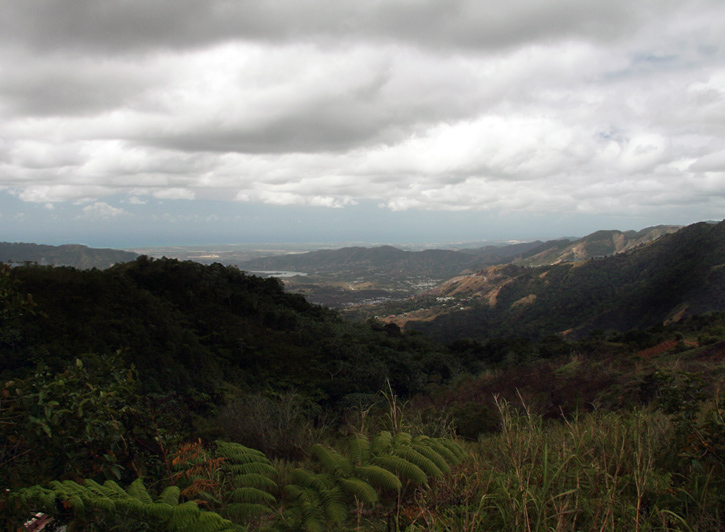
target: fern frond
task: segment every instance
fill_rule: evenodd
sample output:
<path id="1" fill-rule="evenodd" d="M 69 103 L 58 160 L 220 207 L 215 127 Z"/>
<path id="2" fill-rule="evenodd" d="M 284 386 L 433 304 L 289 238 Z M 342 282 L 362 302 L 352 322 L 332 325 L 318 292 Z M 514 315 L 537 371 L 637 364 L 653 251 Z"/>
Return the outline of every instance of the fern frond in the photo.
<path id="1" fill-rule="evenodd" d="M 267 492 L 253 487 L 241 487 L 234 490 L 231 494 L 231 500 L 236 503 L 262 503 L 273 504 L 277 501 L 274 496 Z"/>
<path id="2" fill-rule="evenodd" d="M 283 487 L 283 490 L 287 496 L 291 499 L 299 499 L 302 495 L 307 489 L 299 485 L 295 484 L 288 484 Z"/>
<path id="3" fill-rule="evenodd" d="M 148 504 L 152 502 L 151 496 L 147 490 L 143 483 L 143 479 L 138 478 L 133 481 L 126 491 L 128 493 L 129 497 L 133 497 L 135 499 Z"/>
<path id="4" fill-rule="evenodd" d="M 395 450 L 395 454 L 420 468 L 426 475 L 439 479 L 443 477 L 443 474 L 436 464 L 425 456 L 411 447 L 402 447 Z"/>
<path id="5" fill-rule="evenodd" d="M 84 512 L 85 508 L 84 503 L 82 499 L 79 495 L 73 495 L 68 499 L 68 503 L 75 511 L 80 513 Z"/>
<path id="6" fill-rule="evenodd" d="M 322 503 L 319 496 L 319 492 L 309 488 L 305 488 L 295 485 L 289 485 L 284 488 L 286 493 L 293 499 L 295 503 L 286 514 L 290 520 L 301 524 L 301 528 L 309 532 L 322 529 L 325 516 Z"/>
<path id="7" fill-rule="evenodd" d="M 451 469 L 446 459 L 433 449 L 426 440 L 413 441 L 412 448 L 434 463 L 443 474 L 448 474 Z"/>
<path id="8" fill-rule="evenodd" d="M 458 454 L 451 449 L 447 446 L 443 444 L 441 440 L 435 439 L 431 439 L 427 442 L 427 446 L 445 459 L 448 464 L 452 465 L 456 465 L 460 463 L 461 459 Z"/>
<path id="9" fill-rule="evenodd" d="M 225 467 L 234 474 L 255 474 L 266 475 L 272 477 L 276 476 L 276 469 L 271 464 L 262 462 L 251 462 L 243 464 L 232 464 Z"/>
<path id="10" fill-rule="evenodd" d="M 371 446 L 371 455 L 377 455 L 385 453 L 389 451 L 392 446 L 393 438 L 392 434 L 388 431 L 382 431 L 376 435 L 373 439 Z"/>
<path id="11" fill-rule="evenodd" d="M 345 493 L 353 496 L 365 504 L 374 505 L 378 500 L 378 495 L 374 488 L 368 483 L 363 480 L 356 478 L 351 478 L 347 479 L 340 479 L 339 483 L 342 490 Z"/>
<path id="12" fill-rule="evenodd" d="M 248 473 L 250 474 L 237 475 L 233 477 L 233 481 L 234 485 L 242 487 L 252 487 L 269 490 L 276 490 L 278 487 L 276 483 L 266 475 L 254 473 Z"/>
<path id="13" fill-rule="evenodd" d="M 311 454 L 319 461 L 325 470 L 332 473 L 337 477 L 345 477 L 351 474 L 353 468 L 352 465 L 348 459 L 333 449 L 319 444 L 314 444 L 310 450 Z"/>
<path id="14" fill-rule="evenodd" d="M 457 458 L 456 463 L 455 461 L 454 466 L 463 461 L 466 457 L 466 453 L 462 446 L 453 440 L 446 438 L 439 438 L 434 441 L 438 442 L 443 446 L 451 451 Z"/>
<path id="15" fill-rule="evenodd" d="M 395 474 L 388 470 L 378 466 L 372 465 L 367 465 L 363 466 L 357 466 L 354 470 L 355 475 L 361 479 L 365 480 L 373 486 L 383 490 L 399 490 L 402 488 L 402 484 L 400 480 Z"/>
<path id="16" fill-rule="evenodd" d="M 338 524 L 342 524 L 347 519 L 348 513 L 348 509 L 347 505 L 340 501 L 335 500 L 323 505 L 324 516 L 329 521 Z"/>
<path id="17" fill-rule="evenodd" d="M 303 519 L 302 522 L 303 529 L 307 532 L 321 532 L 324 530 L 322 520 L 316 516 L 311 515 Z"/>
<path id="18" fill-rule="evenodd" d="M 362 434 L 358 434 L 351 436 L 349 443 L 349 451 L 350 459 L 353 464 L 361 464 L 367 462 L 370 457 L 370 442 L 368 437 Z"/>
<path id="19" fill-rule="evenodd" d="M 94 499 L 90 505 L 91 506 L 106 512 L 112 513 L 115 509 L 116 505 L 112 499 L 105 497 L 98 497 Z"/>
<path id="20" fill-rule="evenodd" d="M 176 486 L 170 486 L 166 488 L 156 500 L 156 503 L 162 504 L 166 504 L 171 506 L 175 506 L 179 504 L 180 493 L 180 489 Z"/>
<path id="21" fill-rule="evenodd" d="M 410 445 L 413 440 L 412 436 L 408 433 L 404 432 L 399 432 L 394 435 L 393 440 L 393 446 L 396 447 L 402 445 Z"/>
<path id="22" fill-rule="evenodd" d="M 230 461 L 237 464 L 242 464 L 254 462 L 270 463 L 265 454 L 258 450 L 246 447 L 240 444 L 232 442 L 217 441 L 217 453 L 221 456 Z"/>
<path id="23" fill-rule="evenodd" d="M 213 512 L 207 512 L 203 511 L 198 513 L 191 527 L 188 528 L 189 532 L 229 532 L 242 530 L 246 530 L 221 517 L 220 515 Z"/>
<path id="24" fill-rule="evenodd" d="M 334 485 L 331 481 L 330 477 L 314 473 L 297 467 L 292 473 L 292 481 L 296 484 L 303 487 L 313 489 L 319 491 L 323 491 L 331 489 Z"/>
<path id="25" fill-rule="evenodd" d="M 427 474 L 416 465 L 398 456 L 389 454 L 377 456 L 372 460 L 373 465 L 377 465 L 397 474 L 398 475 L 403 475 L 416 484 L 427 485 Z"/>
<path id="26" fill-rule="evenodd" d="M 224 510 L 224 514 L 227 515 L 237 521 L 263 515 L 271 512 L 271 509 L 267 506 L 259 504 L 249 503 L 230 503 Z"/>
<path id="27" fill-rule="evenodd" d="M 101 497 L 109 497 L 109 490 L 105 488 L 93 480 L 91 479 L 87 479 L 83 481 L 83 486 L 89 490 L 91 494 Z"/>

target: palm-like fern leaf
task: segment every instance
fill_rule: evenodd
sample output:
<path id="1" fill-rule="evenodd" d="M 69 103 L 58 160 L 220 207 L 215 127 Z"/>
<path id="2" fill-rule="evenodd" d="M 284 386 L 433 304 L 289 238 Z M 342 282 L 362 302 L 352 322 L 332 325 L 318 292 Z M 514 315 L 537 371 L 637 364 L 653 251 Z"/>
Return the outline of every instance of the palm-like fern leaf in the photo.
<path id="1" fill-rule="evenodd" d="M 404 446 L 395 450 L 395 454 L 420 468 L 426 475 L 438 479 L 443 478 L 443 473 L 434 462 L 410 446 Z"/>
<path id="2" fill-rule="evenodd" d="M 241 487 L 235 489 L 231 494 L 230 499 L 236 503 L 246 503 L 263 504 L 261 503 L 273 504 L 276 500 L 274 496 L 267 492 L 253 487 Z"/>
<path id="3" fill-rule="evenodd" d="M 325 470 L 337 477 L 342 478 L 351 475 L 353 467 L 350 461 L 344 456 L 333 449 L 320 444 L 316 444 L 311 448 L 311 452 L 323 466 Z"/>
<path id="4" fill-rule="evenodd" d="M 443 474 L 446 474 L 450 472 L 450 466 L 446 459 L 432 448 L 427 440 L 418 440 L 413 442 L 412 448 L 419 453 L 434 463 Z M 453 463 L 457 463 L 457 461 Z"/>
<path id="5" fill-rule="evenodd" d="M 361 464 L 367 462 L 370 456 L 370 441 L 368 437 L 362 434 L 352 435 L 350 439 L 349 448 L 350 461 L 354 464 Z"/>
<path id="6" fill-rule="evenodd" d="M 376 435 L 373 439 L 371 446 L 371 454 L 374 455 L 382 454 L 388 452 L 392 446 L 393 442 L 393 438 L 392 434 L 388 431 L 382 431 Z"/>
<path id="7" fill-rule="evenodd" d="M 153 502 L 151 497 L 143 483 L 142 479 L 139 478 L 133 481 L 127 490 L 128 495 L 133 498 L 140 501 L 140 502 L 149 504 Z"/>
<path id="8" fill-rule="evenodd" d="M 374 505 L 378 500 L 378 495 L 374 488 L 368 483 L 358 478 L 351 478 L 347 479 L 341 479 L 338 481 L 343 492 L 354 497 L 365 504 Z"/>
<path id="9" fill-rule="evenodd" d="M 365 465 L 361 466 L 357 466 L 354 471 L 355 475 L 360 478 L 365 480 L 373 486 L 379 489 L 384 490 L 396 491 L 402 489 L 402 484 L 400 480 L 395 474 L 388 470 L 375 465 Z"/>
<path id="10" fill-rule="evenodd" d="M 156 500 L 155 502 L 159 504 L 166 504 L 171 506 L 175 506 L 179 504 L 180 493 L 180 489 L 176 486 L 170 486 L 166 488 Z"/>
<path id="11" fill-rule="evenodd" d="M 373 465 L 377 465 L 399 475 L 403 475 L 414 483 L 423 485 L 427 485 L 427 474 L 416 465 L 398 456 L 391 454 L 387 454 L 374 457 L 372 461 Z"/>
<path id="12" fill-rule="evenodd" d="M 38 501 L 43 504 L 43 510 L 53 515 L 59 509 L 54 505 L 47 505 L 50 501 L 60 500 L 64 502 L 63 506 L 72 508 L 76 516 L 87 520 L 113 518 L 122 514 L 125 525 L 136 522 L 154 526 L 156 530 L 172 532 L 242 532 L 244 528 L 236 525 L 213 512 L 202 510 L 193 501 L 178 505 L 179 489 L 175 487 L 167 488 L 154 503 L 139 478 L 125 491 L 114 482 L 108 481 L 102 485 L 88 479 L 82 485 L 72 481 L 52 482 L 49 489 L 36 486 L 21 491 L 15 496 L 26 505 Z M 72 515 L 70 524 L 76 519 Z"/>

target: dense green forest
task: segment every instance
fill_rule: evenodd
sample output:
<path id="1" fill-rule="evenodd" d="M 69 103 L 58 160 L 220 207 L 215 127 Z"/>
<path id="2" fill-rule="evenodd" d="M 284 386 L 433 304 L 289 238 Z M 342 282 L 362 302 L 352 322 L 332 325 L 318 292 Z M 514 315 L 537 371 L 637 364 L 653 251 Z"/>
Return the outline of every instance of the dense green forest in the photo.
<path id="1" fill-rule="evenodd" d="M 574 342 L 542 330 L 538 337 L 510 335 L 481 339 L 459 338 L 442 345 L 420 333 L 373 321 L 354 323 L 283 289 L 279 281 L 248 275 L 233 267 L 142 257 L 106 270 L 38 266 L 0 267 L 0 484 L 8 489 L 0 497 L 0 512 L 11 531 L 33 517 L 78 530 L 715 530 L 724 525 L 720 509 L 725 501 L 725 427 L 720 391 L 724 375 L 725 313 L 694 315 L 677 323 L 622 331 L 597 330 Z M 684 255 L 688 269 L 698 259 Z"/>

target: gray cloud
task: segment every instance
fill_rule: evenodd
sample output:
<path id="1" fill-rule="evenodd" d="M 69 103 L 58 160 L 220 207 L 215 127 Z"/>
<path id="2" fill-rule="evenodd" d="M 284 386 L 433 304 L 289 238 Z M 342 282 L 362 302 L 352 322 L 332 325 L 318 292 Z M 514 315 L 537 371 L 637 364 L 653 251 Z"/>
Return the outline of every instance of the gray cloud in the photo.
<path id="1" fill-rule="evenodd" d="M 594 0 L 560 0 L 544 3 L 528 0 L 511 0 L 505 3 L 468 0 L 452 0 L 445 2 L 434 0 L 396 0 L 372 3 L 337 0 L 285 0 L 273 2 L 238 2 L 227 0 L 130 0 L 123 2 L 84 0 L 69 0 L 61 3 L 32 0 L 17 2 L 6 0 L 3 7 L 4 15 L 0 30 L 7 40 L 45 51 L 61 48 L 106 53 L 127 53 L 159 48 L 197 48 L 232 40 L 266 41 L 353 40 L 376 38 L 396 41 L 408 41 L 420 46 L 494 49 L 550 39 L 577 38 L 608 41 L 629 35 L 645 22 L 656 23 L 682 8 L 681 2 L 644 0 L 635 3 L 624 0 L 601 2 Z M 718 9 L 718 1 L 694 1 L 700 9 Z"/>
<path id="2" fill-rule="evenodd" d="M 4 15 L 0 22 L 0 186 L 25 202 L 88 202 L 90 212 L 111 214 L 115 208 L 103 199 L 126 194 L 130 205 L 141 205 L 149 198 L 196 201 L 205 199 L 345 209 L 368 200 L 396 212 L 410 210 L 617 214 L 681 208 L 713 212 L 725 207 L 725 68 L 725 36 L 719 30 L 725 23 L 721 2 L 715 0 L 661 1 L 514 0 L 507 2 L 400 0 L 372 3 L 325 0 L 247 2 L 186 0 L 45 2 L 0 0 Z"/>

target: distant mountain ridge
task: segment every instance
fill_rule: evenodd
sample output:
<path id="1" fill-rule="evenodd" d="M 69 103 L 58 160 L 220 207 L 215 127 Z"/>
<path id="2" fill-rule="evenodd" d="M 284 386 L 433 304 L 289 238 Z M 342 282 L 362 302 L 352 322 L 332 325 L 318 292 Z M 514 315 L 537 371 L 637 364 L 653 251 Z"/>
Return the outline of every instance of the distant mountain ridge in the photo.
<path id="1" fill-rule="evenodd" d="M 660 225 L 635 231 L 601 230 L 576 240 L 557 240 L 543 243 L 538 247 L 532 249 L 512 261 L 517 264 L 528 266 L 538 266 L 556 264 L 609 256 L 624 252 L 639 246 L 653 241 L 666 234 L 674 233 L 682 228 L 682 226 L 668 225 Z"/>
<path id="2" fill-rule="evenodd" d="M 70 266 L 81 269 L 88 269 L 95 268 L 104 269 L 118 263 L 133 261 L 140 255 L 136 253 L 122 250 L 94 248 L 78 244 L 72 244 L 56 246 L 28 243 L 16 243 L 0 242 L 0 262 L 9 263 L 16 263 L 31 262 L 43 265 Z"/>
<path id="3" fill-rule="evenodd" d="M 656 226 L 637 231 L 600 231 L 574 241 L 568 239 L 545 242 L 538 241 L 501 246 L 490 246 L 461 250 L 449 250 L 433 249 L 421 251 L 404 251 L 389 245 L 369 248 L 360 246 L 265 257 L 242 262 L 237 265 L 246 271 L 265 271 L 276 270 L 295 271 L 311 274 L 344 276 L 358 274 L 363 277 L 406 274 L 410 276 L 423 275 L 445 279 L 453 277 L 467 271 L 471 272 L 488 265 L 514 263 L 528 266 L 560 263 L 612 255 L 657 239 L 661 236 L 678 230 L 680 226 Z"/>
<path id="4" fill-rule="evenodd" d="M 483 338 L 514 333 L 532 337 L 554 333 L 569 333 L 580 334 L 595 329 L 626 329 L 636 327 L 646 328 L 691 315 L 725 310 L 725 222 L 710 224 L 705 222 L 691 225 L 650 242 L 636 245 L 625 251 L 603 258 L 535 267 L 527 267 L 516 264 L 491 266 L 471 275 L 454 278 L 425 293 L 420 297 L 449 299 L 466 302 L 435 315 L 410 312 L 398 323 L 427 333 L 440 341 L 463 337 Z M 610 242 L 619 235 L 599 231 L 590 242 Z M 412 309 L 419 306 L 414 299 L 408 306 Z"/>
<path id="5" fill-rule="evenodd" d="M 349 247 L 333 250 L 323 250 L 269 257 L 251 260 L 239 264 L 240 268 L 250 271 L 281 270 L 296 271 L 313 274 L 357 275 L 361 276 L 390 275 L 397 273 L 413 276 L 419 274 L 442 278 L 449 278 L 475 265 L 478 259 L 473 255 L 459 251 L 443 250 L 404 251 L 392 246 L 369 247 Z"/>

